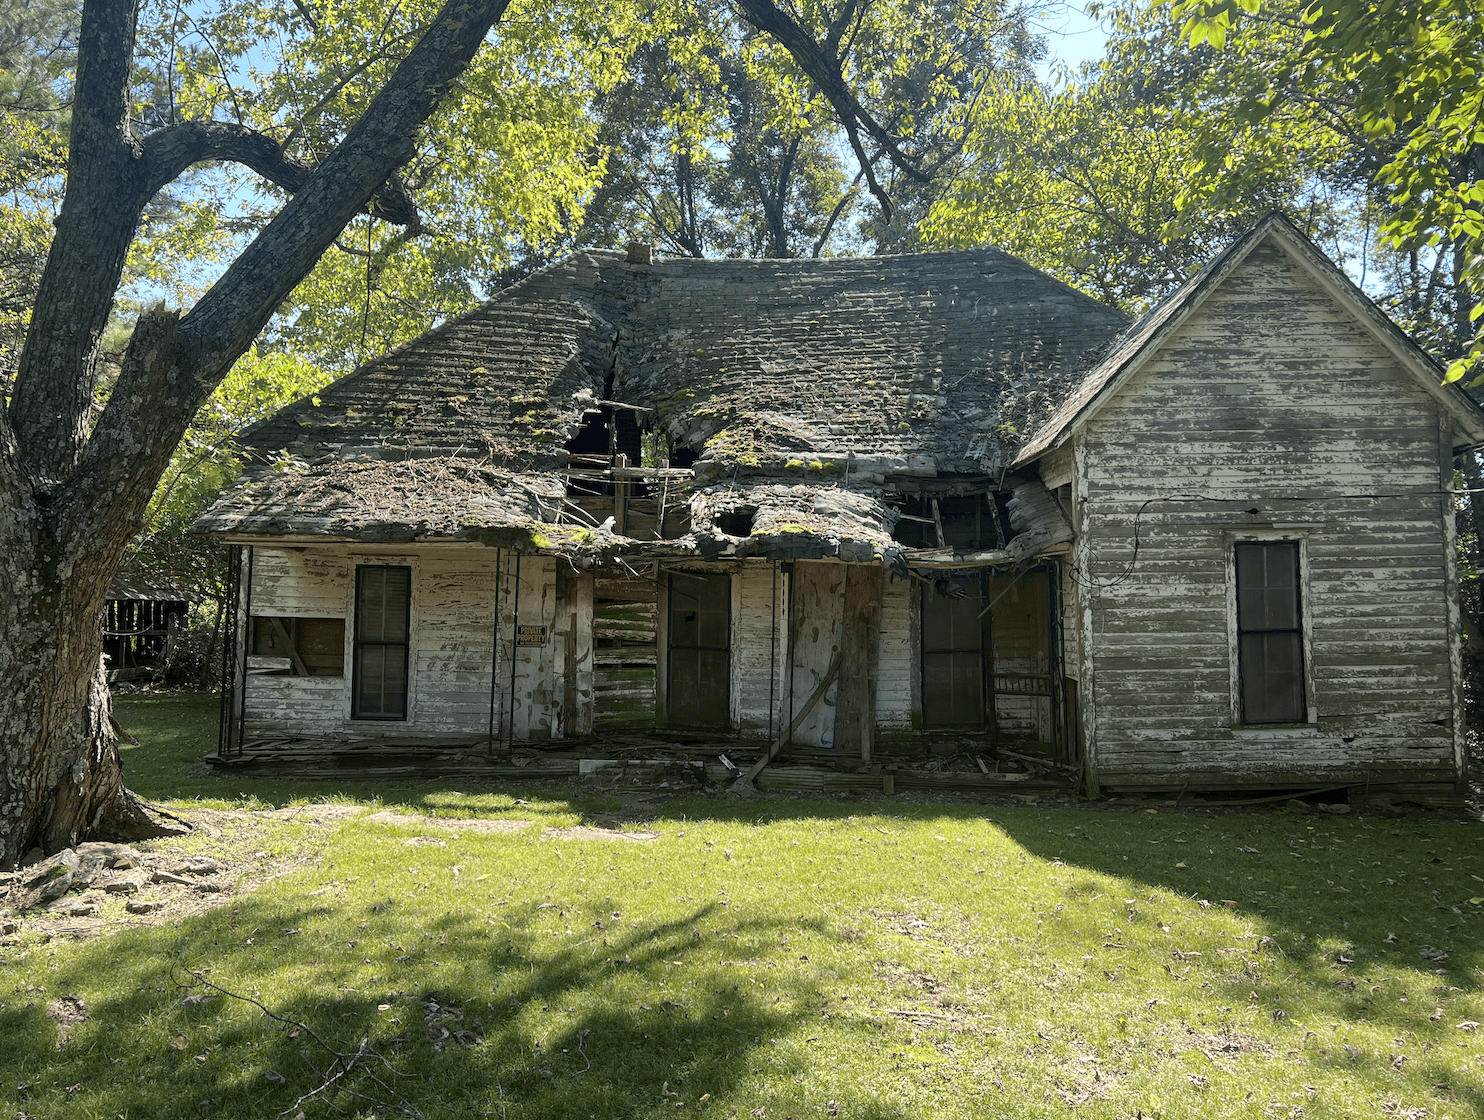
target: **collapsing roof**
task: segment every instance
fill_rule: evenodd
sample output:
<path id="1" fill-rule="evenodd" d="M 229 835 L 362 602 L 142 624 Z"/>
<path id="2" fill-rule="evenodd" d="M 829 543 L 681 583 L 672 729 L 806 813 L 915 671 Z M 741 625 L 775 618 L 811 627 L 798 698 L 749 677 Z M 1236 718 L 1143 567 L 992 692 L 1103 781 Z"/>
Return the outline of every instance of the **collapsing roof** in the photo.
<path id="1" fill-rule="evenodd" d="M 636 264 L 609 250 L 577 253 L 271 417 L 247 435 L 257 466 L 196 525 L 199 531 L 239 537 L 315 536 L 354 540 L 469 539 L 546 551 L 877 558 L 890 551 L 902 493 L 984 493 L 1029 482 L 1006 475 L 1026 435 L 1053 415 L 1127 319 L 998 249 L 895 257 L 792 261 L 675 260 Z M 593 510 L 617 489 L 658 505 L 642 532 Z M 679 505 L 686 515 L 672 529 L 669 514 Z M 1026 498 L 1020 508 L 1055 512 Z"/>

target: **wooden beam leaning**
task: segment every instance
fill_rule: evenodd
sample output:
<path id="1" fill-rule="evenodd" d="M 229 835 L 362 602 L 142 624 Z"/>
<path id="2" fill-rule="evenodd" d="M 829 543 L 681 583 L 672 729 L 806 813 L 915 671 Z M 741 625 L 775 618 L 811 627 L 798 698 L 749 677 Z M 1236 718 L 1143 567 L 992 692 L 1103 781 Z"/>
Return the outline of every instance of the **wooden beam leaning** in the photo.
<path id="1" fill-rule="evenodd" d="M 306 676 L 310 674 L 284 624 L 278 617 L 269 617 L 268 620 L 277 638 L 283 643 L 296 675 Z"/>
<path id="2" fill-rule="evenodd" d="M 746 773 L 747 780 L 753 780 L 776 756 L 782 745 L 790 740 L 793 734 L 805 721 L 814 708 L 823 698 L 838 674 L 843 660 L 841 651 L 837 650 L 825 675 L 785 732 L 769 746 L 763 755 Z"/>

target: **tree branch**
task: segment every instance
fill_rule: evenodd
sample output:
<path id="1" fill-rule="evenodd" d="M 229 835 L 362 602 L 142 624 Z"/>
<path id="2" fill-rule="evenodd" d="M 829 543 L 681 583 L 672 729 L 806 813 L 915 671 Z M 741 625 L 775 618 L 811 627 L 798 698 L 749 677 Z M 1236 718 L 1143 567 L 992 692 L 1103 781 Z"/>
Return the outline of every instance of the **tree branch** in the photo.
<path id="1" fill-rule="evenodd" d="M 509 0 L 448 0 L 428 30 L 350 132 L 188 314 L 175 323 L 161 309 L 142 316 L 114 391 L 86 446 L 68 496 L 65 523 L 85 532 L 90 525 L 126 523 L 131 534 L 137 526 L 154 485 L 194 414 L 282 302 L 413 149 L 416 131 L 441 101 L 508 6 Z M 224 136 L 204 130 L 176 135 Z"/>
<path id="2" fill-rule="evenodd" d="M 144 201 L 130 117 L 129 96 L 133 48 L 139 0 L 87 4 L 79 33 L 67 186 L 45 268 L 42 273 L 9 407 L 9 416 L 25 470 L 34 476 L 60 480 L 73 468 L 84 444 L 98 357 L 98 348 Z"/>
<path id="3" fill-rule="evenodd" d="M 291 194 L 301 190 L 316 170 L 310 162 L 288 154 L 283 147 L 266 134 L 232 123 L 217 121 L 191 121 L 173 125 L 151 134 L 144 143 L 150 197 L 182 174 L 190 166 L 210 159 L 240 163 Z M 378 188 L 366 208 L 367 213 L 390 223 L 407 227 L 410 234 L 421 230 L 420 214 L 401 179 L 394 174 Z"/>
<path id="4" fill-rule="evenodd" d="M 777 7 L 773 0 L 736 0 L 743 19 L 759 31 L 771 36 L 784 47 L 829 101 L 862 161 L 865 157 L 856 133 L 857 126 L 865 130 L 884 150 L 903 173 L 920 182 L 929 182 L 929 177 L 899 147 L 894 138 L 868 114 L 844 80 L 840 58 L 833 50 L 826 51 L 789 15 Z M 872 175 L 868 175 L 868 183 L 873 183 L 872 191 L 889 211 L 890 203 Z"/>

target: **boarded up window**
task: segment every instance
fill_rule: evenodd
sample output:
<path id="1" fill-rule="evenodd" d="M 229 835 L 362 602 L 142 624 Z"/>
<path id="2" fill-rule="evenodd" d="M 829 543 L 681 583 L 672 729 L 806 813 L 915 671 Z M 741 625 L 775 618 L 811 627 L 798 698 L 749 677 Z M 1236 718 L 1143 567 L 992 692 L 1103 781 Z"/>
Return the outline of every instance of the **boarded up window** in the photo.
<path id="1" fill-rule="evenodd" d="M 252 655 L 289 659 L 286 671 L 294 675 L 326 676 L 337 677 L 343 675 L 345 622 L 339 618 L 307 618 L 254 616 Z"/>
<path id="2" fill-rule="evenodd" d="M 1301 722 L 1306 719 L 1298 544 L 1292 541 L 1238 543 L 1235 547 L 1238 644 L 1242 718 L 1245 723 Z"/>
<path id="3" fill-rule="evenodd" d="M 410 599 L 411 569 L 407 567 L 363 565 L 356 568 L 356 610 L 352 718 L 400 720 L 407 716 L 407 675 L 410 626 Z"/>

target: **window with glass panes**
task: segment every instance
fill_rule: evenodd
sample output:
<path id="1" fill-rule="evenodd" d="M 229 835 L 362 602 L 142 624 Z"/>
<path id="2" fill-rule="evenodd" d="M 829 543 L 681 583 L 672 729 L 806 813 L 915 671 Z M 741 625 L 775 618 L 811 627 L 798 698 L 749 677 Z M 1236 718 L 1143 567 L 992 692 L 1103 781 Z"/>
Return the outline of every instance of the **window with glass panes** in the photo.
<path id="1" fill-rule="evenodd" d="M 357 567 L 352 718 L 397 720 L 406 718 L 411 569 L 407 567 L 362 565 Z"/>
<path id="2" fill-rule="evenodd" d="M 1300 722 L 1306 718 L 1299 544 L 1295 541 L 1238 542 L 1235 546 L 1235 567 L 1241 718 L 1246 724 Z"/>

